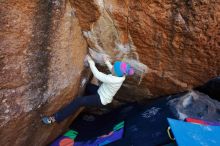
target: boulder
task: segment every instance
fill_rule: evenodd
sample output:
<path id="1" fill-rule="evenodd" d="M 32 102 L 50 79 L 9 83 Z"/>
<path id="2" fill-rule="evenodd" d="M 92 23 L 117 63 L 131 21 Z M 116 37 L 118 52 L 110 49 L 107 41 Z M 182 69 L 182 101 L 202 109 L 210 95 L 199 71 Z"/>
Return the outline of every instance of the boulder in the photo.
<path id="1" fill-rule="evenodd" d="M 95 0 L 89 3 L 78 0 L 71 0 L 84 34 L 90 47 L 97 51 L 103 52 L 111 56 L 113 60 L 121 60 L 133 62 L 134 67 L 145 65 L 146 70 L 141 69 L 143 74 L 128 80 L 124 85 L 121 91 L 121 96 L 126 96 L 126 98 L 138 100 L 142 97 L 147 97 L 152 98 L 160 95 L 164 95 L 191 89 L 196 86 L 201 85 L 211 78 L 218 76 L 220 73 L 220 28 L 219 24 L 220 20 L 220 2 L 209 0 L 203 0 L 183 1 L 179 0 L 155 1 L 117 0 Z M 93 18 L 92 21 L 84 21 L 88 17 Z M 98 18 L 95 16 L 100 15 Z M 97 18 L 96 22 L 93 21 Z"/>
<path id="2" fill-rule="evenodd" d="M 46 145 L 67 129 L 73 118 L 73 117 L 60 124 L 56 124 L 52 126 L 46 126 L 41 123 L 41 115 L 49 115 L 53 113 L 73 99 L 78 93 L 84 67 L 83 62 L 87 49 L 87 44 L 82 35 L 80 26 L 73 10 L 69 2 L 64 0 L 37 0 L 33 1 L 27 0 L 4 0 L 0 2 L 0 30 L 1 28 L 0 36 L 1 40 L 0 47 L 0 132 L 0 141 L 1 145 L 9 146 L 13 145 L 20 146 L 35 146 Z"/>
<path id="3" fill-rule="evenodd" d="M 132 77 L 128 77 L 116 98 L 119 102 L 130 101 L 144 101 L 148 98 L 152 99 L 158 96 L 189 90 L 204 83 L 208 80 L 212 78 L 220 75 L 220 2 L 212 0 L 193 0 L 189 1 L 173 0 L 160 1 L 112 0 L 37 0 L 33 1 L 27 0 L 1 0 L 0 5 L 0 99 L 0 143 L 7 146 L 16 145 L 23 146 L 46 145 L 53 140 L 60 134 L 64 132 L 77 114 L 63 122 L 49 127 L 42 124 L 40 120 L 41 115 L 50 115 L 76 97 L 81 89 L 81 80 L 89 73 L 81 74 L 84 69 L 83 64 L 83 59 L 87 51 L 87 47 L 101 54 L 106 54 L 110 56 L 113 61 L 118 60 L 122 60 L 129 63 L 135 68 L 136 74 Z"/>

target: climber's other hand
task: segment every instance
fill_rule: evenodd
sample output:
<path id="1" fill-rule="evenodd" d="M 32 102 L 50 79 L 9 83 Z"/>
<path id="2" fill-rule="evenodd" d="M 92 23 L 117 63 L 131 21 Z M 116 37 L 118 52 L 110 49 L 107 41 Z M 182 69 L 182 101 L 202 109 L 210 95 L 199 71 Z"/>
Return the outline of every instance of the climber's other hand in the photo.
<path id="1" fill-rule="evenodd" d="M 110 57 L 107 55 L 103 55 L 103 60 L 106 64 L 106 62 L 111 62 Z"/>

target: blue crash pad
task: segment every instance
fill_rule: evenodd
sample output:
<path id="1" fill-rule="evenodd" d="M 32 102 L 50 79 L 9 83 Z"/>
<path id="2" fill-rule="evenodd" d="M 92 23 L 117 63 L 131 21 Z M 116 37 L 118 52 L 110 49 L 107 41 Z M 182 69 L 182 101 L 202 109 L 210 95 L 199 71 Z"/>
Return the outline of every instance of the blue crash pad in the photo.
<path id="1" fill-rule="evenodd" d="M 191 123 L 186 122 L 172 119 L 168 118 L 168 121 L 178 145 L 181 146 L 220 146 L 220 126 L 210 126 L 197 124 Z"/>

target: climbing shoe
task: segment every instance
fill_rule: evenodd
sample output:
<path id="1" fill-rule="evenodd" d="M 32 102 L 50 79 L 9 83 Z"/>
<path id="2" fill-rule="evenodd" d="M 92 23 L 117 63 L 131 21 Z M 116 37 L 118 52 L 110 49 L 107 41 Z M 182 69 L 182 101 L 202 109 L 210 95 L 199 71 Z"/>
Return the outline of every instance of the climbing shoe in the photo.
<path id="1" fill-rule="evenodd" d="M 48 116 L 50 117 L 46 116 L 42 118 L 42 122 L 47 125 L 49 125 L 55 122 L 56 121 L 54 117 L 55 116 Z"/>

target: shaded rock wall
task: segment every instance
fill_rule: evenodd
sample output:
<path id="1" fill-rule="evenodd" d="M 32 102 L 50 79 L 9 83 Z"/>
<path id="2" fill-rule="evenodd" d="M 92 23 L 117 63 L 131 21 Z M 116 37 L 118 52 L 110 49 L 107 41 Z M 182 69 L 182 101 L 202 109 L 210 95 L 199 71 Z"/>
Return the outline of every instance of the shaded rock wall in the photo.
<path id="1" fill-rule="evenodd" d="M 77 95 L 79 87 L 81 74 L 83 67 L 83 59 L 86 53 L 87 45 L 82 35 L 80 26 L 72 8 L 69 2 L 64 0 L 37 0 L 33 1 L 27 0 L 4 0 L 0 2 L 0 36 L 1 40 L 0 45 L 0 128 L 0 143 L 6 146 L 16 145 L 23 146 L 45 145 L 52 140 L 67 128 L 68 124 L 72 120 L 68 120 L 60 124 L 49 127 L 41 124 L 40 117 L 41 114 L 51 114 L 68 102 Z"/>
<path id="2" fill-rule="evenodd" d="M 76 15 L 79 19 L 81 25 L 87 37 L 87 41 L 91 47 L 97 50 L 103 50 L 114 59 L 131 58 L 143 63 L 149 67 L 149 73 L 145 75 L 140 85 L 137 84 L 139 78 L 128 80 L 123 89 L 127 90 L 125 99 L 130 97 L 134 99 L 134 95 L 138 98 L 148 95 L 152 97 L 159 95 L 169 94 L 189 89 L 202 84 L 208 80 L 220 74 L 220 28 L 219 24 L 220 20 L 220 2 L 212 0 L 194 0 L 190 1 L 172 0 L 143 1 L 141 0 L 95 0 L 86 5 L 83 1 L 75 0 L 70 1 L 82 4 L 73 5 L 76 11 Z M 124 50 L 114 48 L 119 44 L 128 49 L 121 58 L 115 57 Z M 84 20 L 85 16 L 98 19 L 93 23 Z M 101 17 L 96 17 L 99 11 Z M 121 96 L 125 95 L 122 89 Z M 98 7 L 98 9 L 90 9 L 94 7 Z M 90 30 L 87 29 L 90 25 Z"/>

